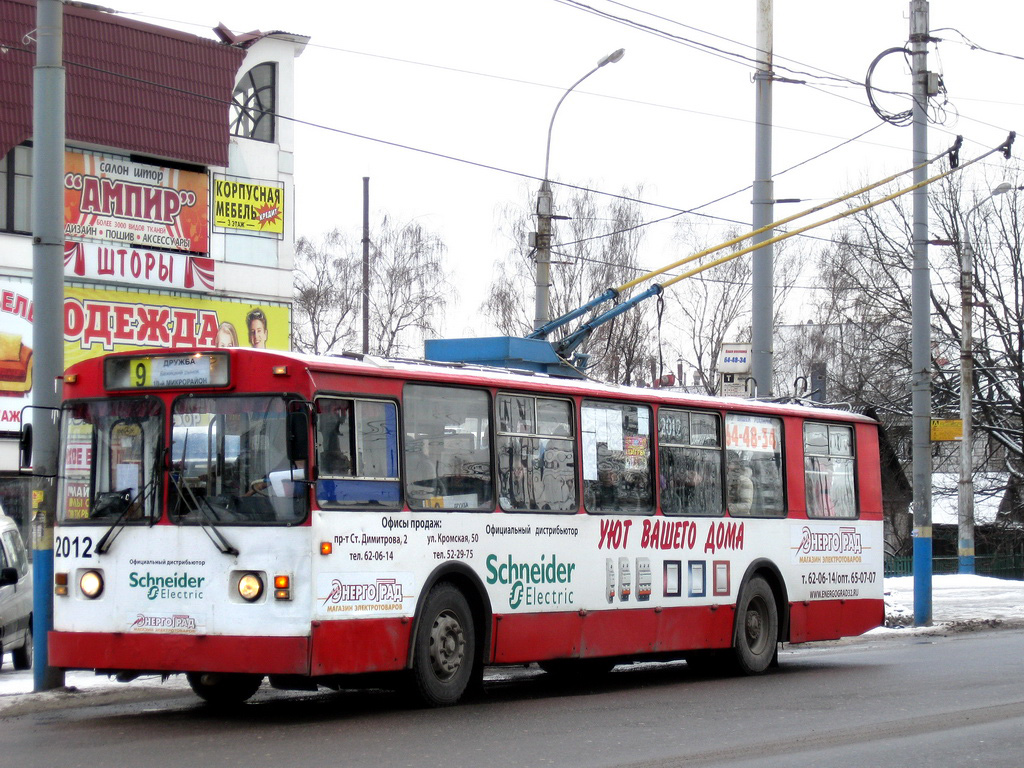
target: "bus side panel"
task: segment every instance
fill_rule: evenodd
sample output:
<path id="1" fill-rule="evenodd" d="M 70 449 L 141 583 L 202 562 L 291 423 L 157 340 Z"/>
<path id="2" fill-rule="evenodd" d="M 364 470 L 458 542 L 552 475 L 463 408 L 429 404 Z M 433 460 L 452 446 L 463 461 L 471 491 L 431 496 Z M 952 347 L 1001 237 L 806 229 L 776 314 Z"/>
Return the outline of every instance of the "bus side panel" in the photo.
<path id="1" fill-rule="evenodd" d="M 144 634 L 51 631 L 49 635 L 49 664 L 57 668 L 111 670 L 137 669 L 147 671 L 185 672 L 189 671 L 270 674 L 309 674 L 309 639 L 305 637 Z"/>
<path id="2" fill-rule="evenodd" d="M 792 603 L 790 609 L 790 642 L 797 643 L 812 641 L 836 639 L 847 636 L 856 636 L 879 626 L 884 622 L 884 600 L 829 600 Z"/>
<path id="3" fill-rule="evenodd" d="M 735 613 L 733 606 L 699 606 L 682 608 L 608 611 L 592 611 L 583 616 L 576 613 L 544 614 L 507 614 L 495 620 L 493 651 L 493 663 L 522 663 L 541 659 L 622 656 L 703 648 L 730 647 Z"/>
<path id="4" fill-rule="evenodd" d="M 382 618 L 374 619 L 325 621 L 314 621 L 312 631 L 312 656 L 311 669 L 314 676 L 332 674 L 347 674 L 401 670 L 405 668 L 410 646 L 410 634 L 413 623 L 407 618 Z"/>
<path id="5" fill-rule="evenodd" d="M 881 475 L 878 463 L 880 454 L 878 434 L 876 425 L 856 424 L 856 440 L 858 455 L 858 485 L 860 512 L 861 518 L 867 520 L 881 519 L 883 510 L 881 482 Z"/>
<path id="6" fill-rule="evenodd" d="M 580 640 L 583 630 L 584 618 L 575 613 L 549 613 L 507 614 L 495 617 L 492 629 L 492 661 L 497 664 L 531 662 L 539 659 L 576 658 L 580 656 Z"/>

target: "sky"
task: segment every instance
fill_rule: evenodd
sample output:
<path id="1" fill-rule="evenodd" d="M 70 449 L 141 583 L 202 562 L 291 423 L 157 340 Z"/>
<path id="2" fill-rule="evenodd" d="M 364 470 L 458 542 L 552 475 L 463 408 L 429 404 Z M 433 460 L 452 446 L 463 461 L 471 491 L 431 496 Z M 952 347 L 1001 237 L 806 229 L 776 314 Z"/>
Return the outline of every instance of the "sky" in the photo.
<path id="1" fill-rule="evenodd" d="M 645 221 L 699 208 L 701 215 L 688 214 L 648 227 L 640 261 L 652 269 L 682 256 L 672 239 L 676 221 L 685 220 L 710 243 L 724 239 L 724 229 L 749 220 L 754 158 L 754 88 L 751 58 L 755 37 L 756 0 L 707 2 L 687 0 L 518 0 L 502 3 L 477 0 L 337 0 L 333 2 L 241 0 L 178 0 L 159 11 L 140 0 L 108 0 L 137 19 L 210 37 L 220 21 L 236 32 L 283 30 L 312 38 L 297 63 L 296 230 L 313 239 L 336 227 L 358 233 L 362 222 L 362 177 L 369 176 L 372 219 L 386 213 L 397 222 L 416 221 L 445 240 L 459 295 L 445 330 L 449 336 L 477 335 L 483 330 L 476 314 L 497 263 L 513 245 L 500 229 L 504 209 L 530 207 L 543 171 L 549 121 L 561 94 L 608 53 L 624 47 L 625 58 L 594 73 L 561 105 L 552 130 L 550 178 L 614 194 L 640 186 Z M 774 3 L 775 71 L 791 81 L 774 84 L 773 166 L 776 198 L 801 198 L 806 204 L 776 206 L 777 219 L 911 166 L 911 129 L 883 123 L 868 105 L 862 84 L 870 62 L 882 51 L 907 44 L 909 1 L 865 0 L 855 4 L 815 0 L 780 0 Z M 1024 60 L 996 53 L 1024 56 L 1019 37 L 1024 7 L 1008 0 L 931 0 L 931 30 L 940 41 L 929 50 L 929 68 L 941 74 L 949 95 L 929 133 L 931 155 L 963 136 L 965 161 L 1001 143 L 1010 130 L 1024 129 L 1024 106 L 1019 87 Z M 888 55 L 879 63 L 872 83 L 881 90 L 907 93 L 911 79 L 902 55 Z M 968 187 L 983 194 L 1019 163 L 994 158 L 969 170 Z M 880 107 L 894 113 L 910 107 L 905 96 L 877 93 Z"/>
<path id="2" fill-rule="evenodd" d="M 930 629 L 910 626 L 891 628 L 881 627 L 870 632 L 872 637 L 941 631 L 955 623 L 971 626 L 995 620 L 1017 625 L 1024 622 L 1024 581 L 1005 580 L 973 575 L 934 575 L 932 582 L 932 603 L 933 625 Z M 0 672 L 0 711 L 31 699 L 59 698 L 65 694 L 58 692 L 33 694 L 33 671 L 13 672 L 10 654 L 5 654 Z M 886 617 L 913 623 L 913 576 L 885 579 Z M 82 671 L 67 673 L 65 683 L 87 693 L 102 693 L 104 689 L 116 688 L 124 691 L 126 685 L 105 677 Z M 188 686 L 182 675 L 171 678 L 160 687 L 184 690 Z M 155 677 L 143 679 L 127 686 L 157 685 L 160 679 Z M 801 646 L 789 646 L 795 650 Z"/>

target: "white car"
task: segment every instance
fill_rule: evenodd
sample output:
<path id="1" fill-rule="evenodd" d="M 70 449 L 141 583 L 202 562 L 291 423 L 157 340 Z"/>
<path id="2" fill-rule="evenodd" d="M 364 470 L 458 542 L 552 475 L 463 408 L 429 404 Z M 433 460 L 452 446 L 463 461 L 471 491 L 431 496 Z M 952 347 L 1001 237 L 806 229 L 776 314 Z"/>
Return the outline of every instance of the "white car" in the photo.
<path id="1" fill-rule="evenodd" d="M 31 668 L 33 655 L 32 622 L 32 576 L 25 548 L 15 522 L 0 511 L 0 664 L 5 653 L 12 652 L 14 669 L 25 670 Z"/>

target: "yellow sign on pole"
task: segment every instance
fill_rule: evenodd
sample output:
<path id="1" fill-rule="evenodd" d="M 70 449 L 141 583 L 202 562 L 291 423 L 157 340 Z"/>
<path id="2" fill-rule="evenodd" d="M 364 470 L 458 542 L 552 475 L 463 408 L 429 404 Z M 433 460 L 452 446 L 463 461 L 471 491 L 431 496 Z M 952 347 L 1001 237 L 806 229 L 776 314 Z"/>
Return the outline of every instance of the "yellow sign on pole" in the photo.
<path id="1" fill-rule="evenodd" d="M 961 419 L 950 419 L 946 420 L 938 419 L 933 419 L 931 423 L 930 433 L 932 442 L 947 441 L 954 441 L 962 439 L 963 423 Z"/>

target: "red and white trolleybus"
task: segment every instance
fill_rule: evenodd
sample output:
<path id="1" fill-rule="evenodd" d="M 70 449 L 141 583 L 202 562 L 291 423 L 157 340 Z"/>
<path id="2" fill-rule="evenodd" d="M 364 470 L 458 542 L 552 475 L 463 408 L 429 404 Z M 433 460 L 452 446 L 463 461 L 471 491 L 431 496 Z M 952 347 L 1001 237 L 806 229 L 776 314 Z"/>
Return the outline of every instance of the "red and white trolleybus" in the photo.
<path id="1" fill-rule="evenodd" d="M 232 349 L 114 354 L 76 364 L 64 376 L 58 521 L 55 530 L 54 630 L 49 638 L 50 665 L 119 675 L 185 673 L 197 695 L 214 702 L 243 701 L 267 678 L 277 688 L 345 687 L 363 673 L 401 672 L 426 704 L 452 704 L 482 679 L 483 666 L 537 662 L 551 673 L 605 670 L 627 660 L 685 658 L 691 663 L 727 664 L 746 674 L 762 673 L 775 661 L 778 645 L 856 635 L 882 623 L 882 510 L 876 423 L 846 412 L 620 387 L 491 369 L 350 358 L 319 358 L 262 350 Z"/>

